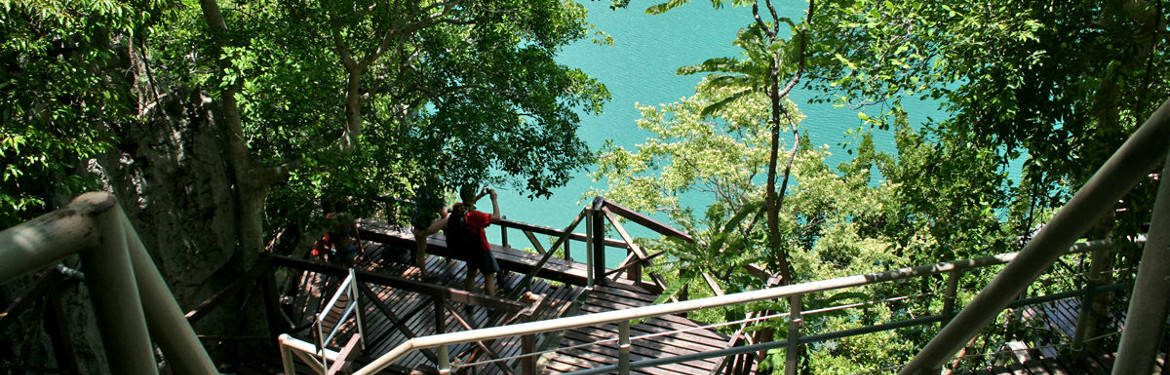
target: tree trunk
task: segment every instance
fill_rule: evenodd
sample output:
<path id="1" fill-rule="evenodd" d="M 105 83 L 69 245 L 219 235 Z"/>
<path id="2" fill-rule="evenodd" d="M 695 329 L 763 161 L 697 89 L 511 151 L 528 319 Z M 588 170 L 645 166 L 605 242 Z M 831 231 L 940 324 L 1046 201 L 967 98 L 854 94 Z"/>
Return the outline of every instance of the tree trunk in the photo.
<path id="1" fill-rule="evenodd" d="M 361 99 L 360 87 L 361 69 L 357 67 L 351 69 L 347 69 L 348 81 L 346 91 L 346 107 L 347 121 L 342 140 L 341 146 L 343 150 L 350 150 L 356 145 L 357 139 L 361 133 Z"/>

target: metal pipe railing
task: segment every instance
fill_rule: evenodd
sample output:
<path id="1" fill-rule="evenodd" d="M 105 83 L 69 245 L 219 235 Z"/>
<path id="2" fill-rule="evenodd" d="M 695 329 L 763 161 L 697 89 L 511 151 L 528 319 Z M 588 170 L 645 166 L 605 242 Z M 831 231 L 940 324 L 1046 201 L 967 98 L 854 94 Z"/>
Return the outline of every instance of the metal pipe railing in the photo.
<path id="1" fill-rule="evenodd" d="M 883 272 L 849 276 L 831 279 L 685 301 L 540 321 L 412 338 L 399 345 L 354 373 L 358 375 L 374 374 L 389 366 L 408 353 L 414 350 L 515 336 L 538 334 L 589 326 L 626 322 L 666 315 L 775 299 L 791 296 L 898 280 L 953 271 L 1008 263 L 1015 259 L 1018 253 L 1007 253 L 967 260 L 944 262 Z M 1082 242 L 1066 248 L 1068 254 L 1082 252 L 1101 246 L 1112 246 L 1116 240 L 1099 240 L 1090 242 Z"/>
<path id="2" fill-rule="evenodd" d="M 347 276 L 330 299 L 322 308 L 321 312 L 316 314 L 313 323 L 316 342 L 311 344 L 289 337 L 283 338 L 280 342 L 282 354 L 282 362 L 286 373 L 293 371 L 294 361 L 284 358 L 285 351 L 284 346 L 286 342 L 304 346 L 312 345 L 314 351 L 310 352 L 320 360 L 319 364 L 323 369 L 322 374 L 328 374 L 330 356 L 326 354 L 328 351 L 327 346 L 333 339 L 350 315 L 354 314 L 357 328 L 359 341 L 363 349 L 365 348 L 365 340 L 360 303 L 358 299 L 357 280 L 355 270 L 349 267 Z M 343 295 L 349 296 L 350 301 L 339 317 L 336 324 L 325 334 L 323 327 L 329 311 L 335 306 Z M 310 361 L 303 361 L 316 369 L 317 364 Z"/>
<path id="3" fill-rule="evenodd" d="M 643 360 L 629 363 L 631 369 L 657 366 L 667 364 L 672 364 L 756 352 L 785 347 L 794 343 L 785 338 L 784 340 L 728 348 L 719 350 Z M 795 344 L 801 345 L 838 339 L 865 334 L 937 323 L 941 322 L 945 323 L 947 317 L 941 314 L 915 318 L 911 319 L 872 325 L 837 331 L 799 337 Z M 1085 295 L 1086 289 L 1077 290 L 1018 300 L 1008 306 L 1015 307 L 1031 305 L 1066 298 Z M 618 370 L 618 365 L 614 364 L 590 369 L 570 372 L 564 375 L 584 375 L 612 373 Z M 1120 284 L 1094 287 L 1097 292 L 1113 291 L 1122 289 L 1126 285 Z M 788 316 L 788 313 L 780 313 L 770 317 Z"/>
<path id="4" fill-rule="evenodd" d="M 84 194 L 76 198 L 66 207 L 0 232 L 0 283 L 7 283 L 22 275 L 54 265 L 67 256 L 80 253 L 86 284 L 89 289 L 111 372 L 129 374 L 158 374 L 150 337 L 154 337 L 165 355 L 179 373 L 202 374 L 218 373 L 215 366 L 198 340 L 126 216 L 111 193 L 96 192 Z"/>
<path id="5" fill-rule="evenodd" d="M 1163 167 L 1153 215 L 1151 221 L 1148 239 L 1143 251 L 1135 284 L 1127 312 L 1124 328 L 1118 348 L 1118 356 L 1111 374 L 1144 374 L 1152 372 L 1165 326 L 1170 295 L 1170 223 L 1170 180 L 1170 158 Z"/>
<path id="6" fill-rule="evenodd" d="M 1056 260 L 1064 248 L 1071 244 L 1091 226 L 1143 177 L 1165 152 L 1170 141 L 1170 101 L 1167 101 L 1123 144 L 1057 214 L 1027 244 L 1016 259 L 1010 263 L 942 330 L 907 365 L 900 373 L 905 374 L 937 373 L 945 361 L 952 356 L 981 329 L 991 322 L 1000 311 Z"/>
<path id="7" fill-rule="evenodd" d="M 324 349 L 319 352 L 316 345 L 299 340 L 292 337 L 288 334 L 281 334 L 278 339 L 284 372 L 287 375 L 295 375 L 294 360 L 291 355 L 295 355 L 308 365 L 313 368 L 315 373 L 324 374 L 327 368 L 321 359 L 335 361 L 340 359 L 340 354 L 334 350 Z"/>

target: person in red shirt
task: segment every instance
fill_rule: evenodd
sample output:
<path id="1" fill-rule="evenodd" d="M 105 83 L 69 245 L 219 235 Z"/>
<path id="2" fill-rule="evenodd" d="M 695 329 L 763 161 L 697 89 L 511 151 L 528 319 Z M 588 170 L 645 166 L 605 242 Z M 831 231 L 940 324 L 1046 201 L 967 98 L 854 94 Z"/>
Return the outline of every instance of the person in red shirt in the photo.
<path id="1" fill-rule="evenodd" d="M 465 282 L 465 289 L 471 290 L 474 284 L 476 271 L 483 273 L 485 280 L 485 292 L 489 295 L 495 295 L 496 290 L 495 277 L 500 268 L 492 254 L 484 229 L 494 221 L 498 221 L 501 217 L 496 192 L 484 186 L 484 191 L 490 194 L 493 210 L 491 215 L 475 210 L 473 205 L 476 198 L 469 197 L 475 193 L 473 189 L 470 194 L 461 194 L 465 202 L 457 203 L 452 207 L 451 213 L 445 220 L 444 227 L 448 248 L 457 253 L 462 255 L 467 262 L 468 273 Z"/>

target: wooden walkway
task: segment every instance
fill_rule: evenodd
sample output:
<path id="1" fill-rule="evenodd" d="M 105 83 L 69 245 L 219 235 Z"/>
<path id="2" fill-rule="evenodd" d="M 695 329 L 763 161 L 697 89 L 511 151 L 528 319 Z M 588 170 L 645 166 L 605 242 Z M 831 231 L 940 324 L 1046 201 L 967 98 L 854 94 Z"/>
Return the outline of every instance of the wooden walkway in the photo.
<path id="1" fill-rule="evenodd" d="M 631 344 L 631 361 L 697 353 L 729 348 L 729 339 L 726 335 L 707 329 L 700 329 L 698 324 L 688 319 L 672 315 L 666 315 L 630 326 Z M 616 323 L 601 326 L 583 327 L 565 332 L 560 346 L 576 346 L 603 340 L 611 340 L 601 344 L 561 351 L 549 360 L 544 373 L 561 373 L 603 366 L 617 363 L 618 353 L 617 343 L 618 329 Z M 593 313 L 651 305 L 657 295 L 623 280 L 596 287 L 586 293 L 581 308 L 581 313 Z M 709 375 L 720 363 L 720 357 L 651 368 L 633 369 L 631 373 L 646 374 L 682 374 Z M 662 334 L 676 331 L 672 334 L 640 339 L 639 336 Z"/>
<path id="2" fill-rule="evenodd" d="M 534 298 L 522 298 L 518 305 L 529 307 L 525 312 L 513 312 L 447 301 L 436 303 L 431 296 L 366 282 L 361 300 L 367 349 L 355 360 L 359 367 L 412 337 L 567 316 L 650 305 L 658 295 L 625 279 L 588 290 L 582 287 L 586 279 L 586 264 L 552 257 L 538 273 L 529 290 Z M 365 253 L 355 265 L 356 269 L 419 281 L 454 289 L 462 289 L 466 263 L 452 258 L 441 235 L 432 236 L 428 241 L 427 272 L 435 276 L 422 281 L 414 267 L 409 266 L 411 250 L 415 245 L 409 234 L 391 227 L 362 223 L 362 237 L 367 239 Z M 716 350 L 729 347 L 726 335 L 699 328 L 697 323 L 678 316 L 665 316 L 632 325 L 632 361 Z M 608 342 L 545 354 L 543 373 L 560 373 L 617 363 L 617 325 L 586 327 L 544 335 L 536 340 L 536 347 L 545 350 L 612 339 Z M 342 281 L 341 277 L 304 272 L 292 305 L 301 307 L 299 323 L 309 322 L 328 300 Z M 498 278 L 499 294 L 506 295 L 518 288 L 524 273 L 532 270 L 541 255 L 493 245 L 493 254 L 503 269 Z M 453 363 L 469 363 L 517 355 L 523 351 L 520 338 L 505 338 L 482 343 L 451 346 L 450 352 Z M 436 356 L 433 351 L 416 351 L 396 363 L 389 373 L 434 372 Z M 636 371 L 642 374 L 710 374 L 721 360 L 717 358 Z M 512 374 L 520 372 L 520 359 L 513 359 L 493 364 L 476 366 L 469 374 Z M 342 327 L 329 347 L 340 352 L 356 331 L 352 317 Z M 344 298 L 328 312 L 324 328 L 328 333 L 350 301 Z M 293 336 L 315 343 L 312 331 L 303 330 Z M 636 337 L 672 332 L 682 332 L 640 339 Z M 475 288 L 482 288 L 483 276 L 479 274 Z"/>
<path id="3" fill-rule="evenodd" d="M 1026 374 L 1083 374 L 1106 375 L 1110 374 L 1115 360 L 1118 335 L 1111 335 L 1099 339 L 1096 346 L 1086 345 L 1084 353 L 1073 353 L 1067 344 L 1072 341 L 1081 306 L 1079 297 L 1073 297 L 1032 306 L 1022 309 L 1022 317 L 1037 330 L 1049 332 L 1050 338 L 1028 343 L 1020 343 L 1027 348 L 999 355 L 1000 363 L 967 373 L 982 375 L 1003 374 L 1021 375 Z M 1154 373 L 1167 374 L 1165 351 L 1161 351 L 1154 367 Z M 1110 320 L 1106 332 L 1118 332 L 1124 324 L 1124 315 Z"/>
<path id="4" fill-rule="evenodd" d="M 452 301 L 439 301 L 437 311 L 435 299 L 426 295 L 380 285 L 366 285 L 370 292 L 364 293 L 361 301 L 367 348 L 356 362 L 365 363 L 413 337 L 445 332 L 452 332 L 533 320 L 549 319 L 561 316 L 579 296 L 584 289 L 573 285 L 535 280 L 530 290 L 538 299 L 525 301 L 535 307 L 530 311 L 524 312 L 501 311 L 484 306 L 464 304 Z M 454 345 L 450 349 L 452 361 L 471 362 L 520 354 L 520 338 L 507 338 L 479 344 Z M 417 279 L 414 268 L 395 261 L 403 252 L 378 246 L 367 250 L 367 255 L 357 268 Z M 462 288 L 465 273 L 465 262 L 430 255 L 427 260 L 427 271 L 436 277 L 424 281 L 451 288 Z M 303 319 L 307 322 L 336 289 L 341 280 L 332 276 L 323 281 L 319 274 L 306 273 L 304 277 L 323 286 L 323 293 L 305 293 Z M 416 351 L 396 363 L 393 372 L 408 372 L 413 369 L 434 373 L 436 357 L 433 351 Z M 350 318 L 330 347 L 338 351 L 357 330 Z M 505 271 L 498 279 L 501 292 L 507 292 L 516 287 L 522 275 Z M 345 297 L 328 314 L 323 328 L 327 331 L 333 327 L 349 302 Z M 482 369 L 479 373 L 486 374 L 510 373 L 515 364 L 513 360 Z M 483 275 L 478 275 L 477 289 L 483 286 Z M 313 343 L 310 333 L 299 338 Z"/>

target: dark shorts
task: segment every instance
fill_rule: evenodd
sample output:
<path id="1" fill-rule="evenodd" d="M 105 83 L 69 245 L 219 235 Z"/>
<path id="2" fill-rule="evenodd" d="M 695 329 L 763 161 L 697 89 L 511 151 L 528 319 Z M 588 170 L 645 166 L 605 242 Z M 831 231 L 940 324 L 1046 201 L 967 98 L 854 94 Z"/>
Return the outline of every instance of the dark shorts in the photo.
<path id="1" fill-rule="evenodd" d="M 485 274 L 491 274 L 500 271 L 500 268 L 496 260 L 490 251 L 473 251 L 472 254 L 467 255 L 467 264 L 469 268 L 476 269 Z"/>

